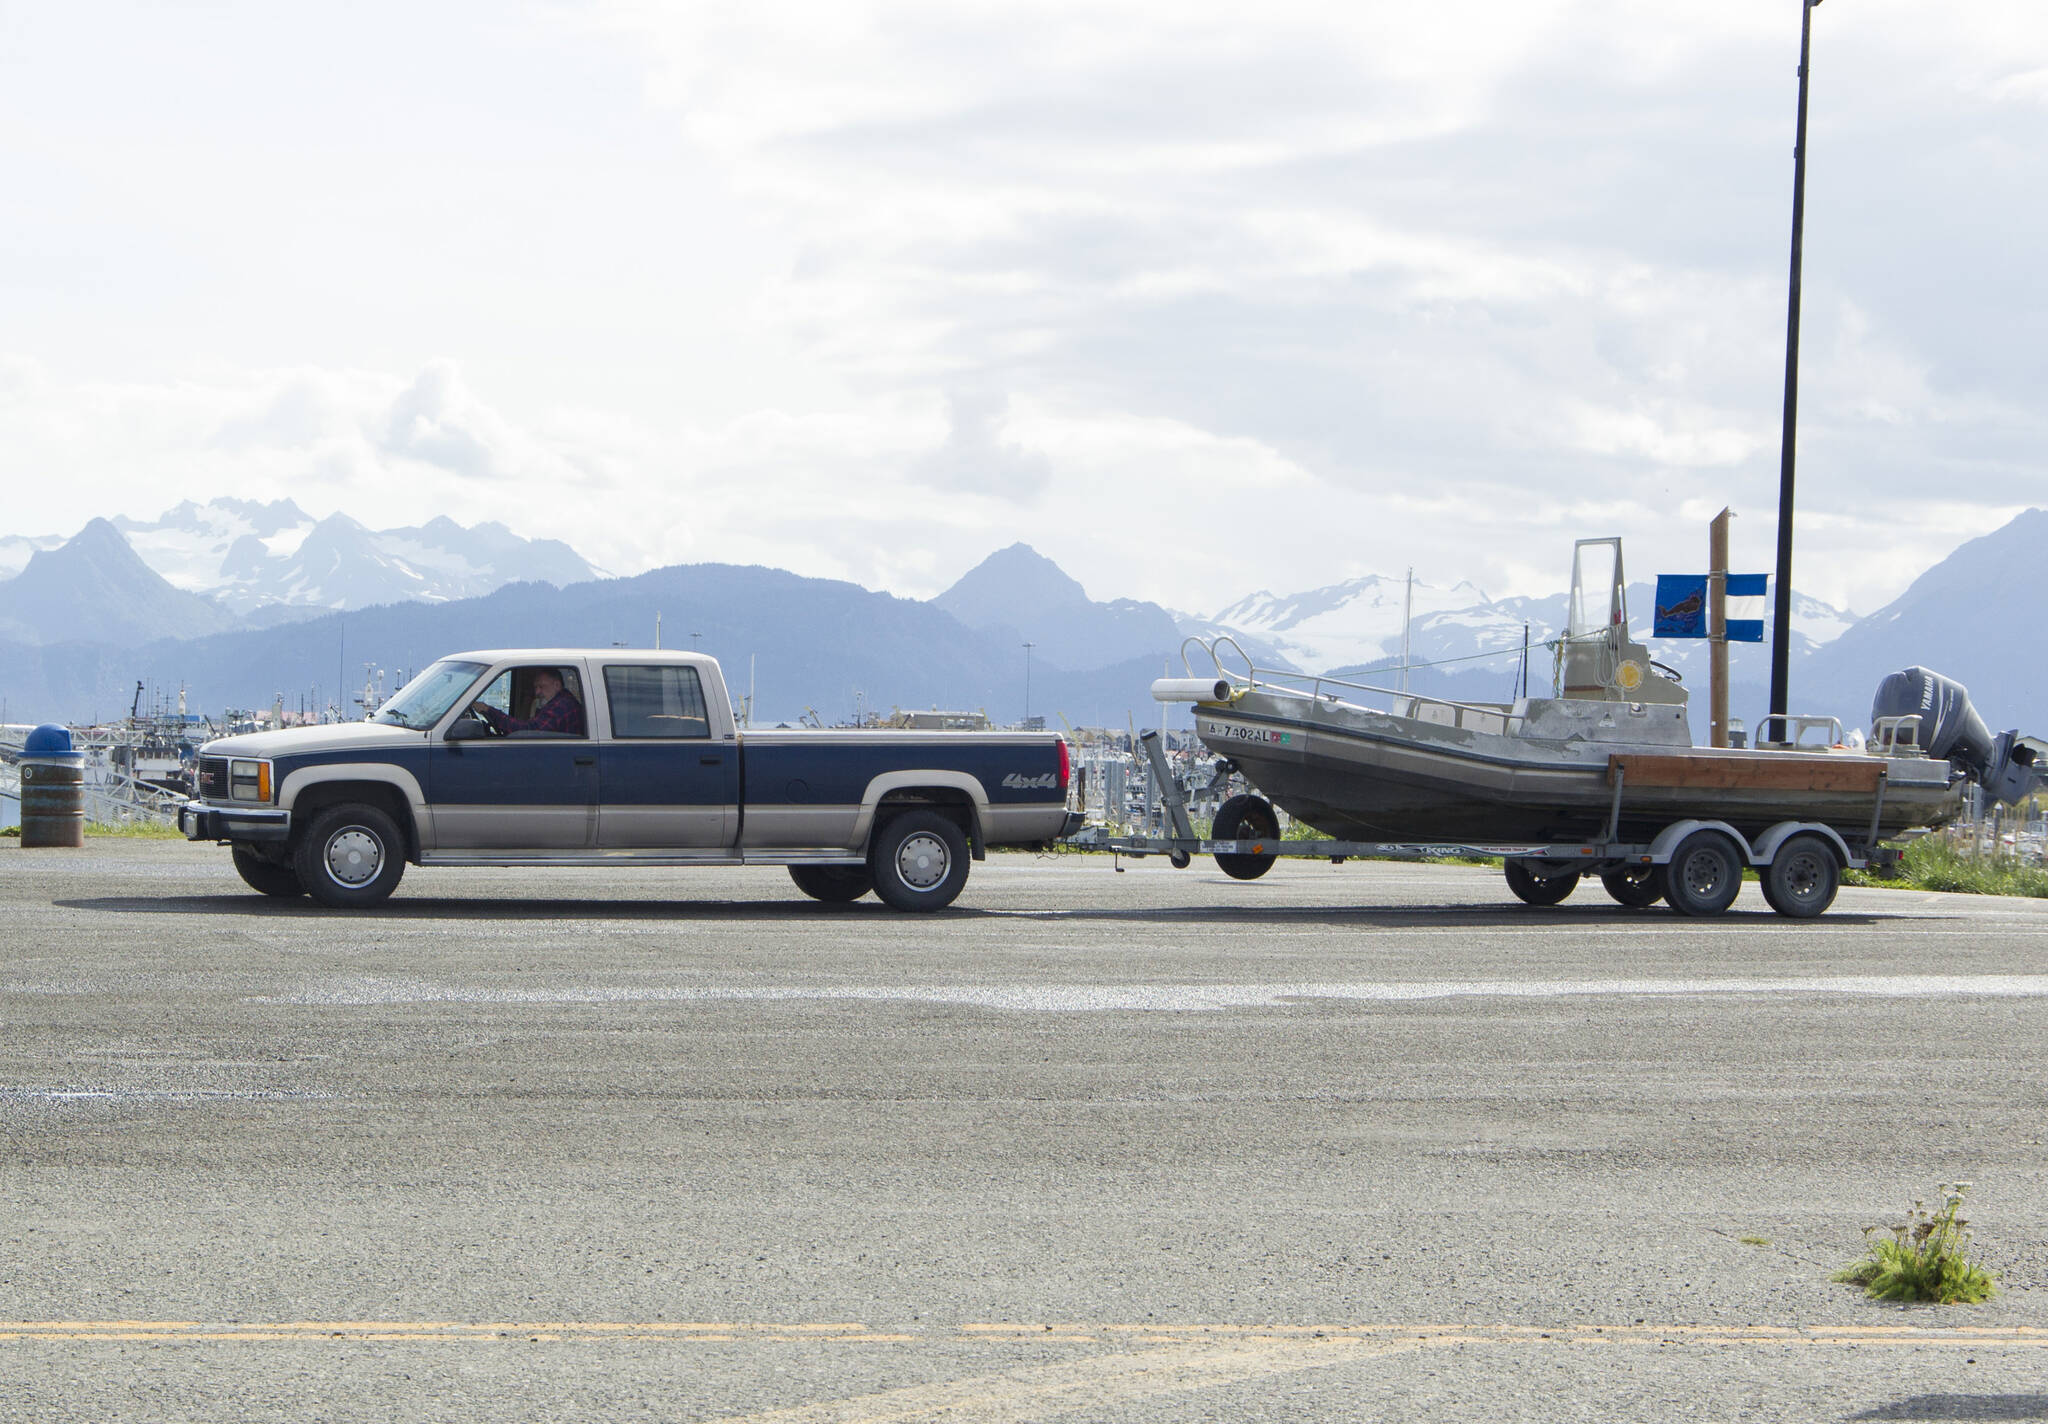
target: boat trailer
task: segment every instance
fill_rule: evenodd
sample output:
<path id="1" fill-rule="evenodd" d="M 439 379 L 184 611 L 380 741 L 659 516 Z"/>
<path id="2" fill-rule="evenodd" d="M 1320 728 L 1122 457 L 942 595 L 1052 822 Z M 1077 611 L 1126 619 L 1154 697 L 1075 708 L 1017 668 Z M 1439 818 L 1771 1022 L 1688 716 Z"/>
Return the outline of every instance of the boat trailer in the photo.
<path id="1" fill-rule="evenodd" d="M 1456 857 L 1500 860 L 1512 893 L 1529 905 L 1555 905 L 1567 897 L 1585 873 L 1597 874 L 1611 897 L 1629 908 L 1648 908 L 1663 899 L 1680 914 L 1705 918 L 1725 911 L 1739 894 L 1744 868 L 1756 868 L 1767 900 L 1779 914 L 1801 919 L 1819 916 L 1834 901 L 1843 868 L 1866 868 L 1876 850 L 1887 780 L 1884 766 L 1841 767 L 1841 773 L 1862 776 L 1873 798 L 1868 832 L 1854 845 L 1827 823 L 1787 820 L 1751 839 L 1723 821 L 1695 818 L 1674 819 L 1647 842 L 1623 841 L 1618 834 L 1631 773 L 1638 787 L 1669 784 L 1688 773 L 1688 758 L 1619 752 L 1610 758 L 1611 799 L 1605 833 L 1599 840 L 1537 843 L 1385 842 L 1283 838 L 1271 803 L 1256 795 L 1230 798 L 1217 815 L 1218 826 L 1241 833 L 1251 821 L 1259 834 L 1198 837 L 1156 729 L 1139 734 L 1167 819 L 1167 836 L 1079 836 L 1071 843 L 1136 859 L 1164 855 L 1175 868 L 1186 868 L 1197 854 L 1212 856 L 1227 875 L 1244 880 L 1260 877 L 1280 858 L 1322 859 L 1337 864 L 1353 858 L 1407 861 Z"/>

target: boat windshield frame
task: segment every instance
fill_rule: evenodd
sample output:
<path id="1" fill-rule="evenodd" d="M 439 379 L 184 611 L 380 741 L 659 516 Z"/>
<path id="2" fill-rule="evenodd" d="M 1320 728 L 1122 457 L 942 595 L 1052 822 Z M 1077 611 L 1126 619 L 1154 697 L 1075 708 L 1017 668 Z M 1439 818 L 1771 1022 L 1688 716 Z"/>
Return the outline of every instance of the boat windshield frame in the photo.
<path id="1" fill-rule="evenodd" d="M 462 659 L 441 659 L 420 672 L 378 709 L 369 720 L 417 731 L 430 731 L 492 667 L 488 663 Z"/>
<path id="2" fill-rule="evenodd" d="M 1600 635 L 1617 626 L 1626 628 L 1625 576 L 1620 536 L 1575 540 L 1571 587 L 1567 608 L 1567 636 L 1573 640 Z M 1603 616 L 1595 623 L 1591 603 L 1596 592 L 1586 582 L 1588 572 L 1597 574 L 1607 567 L 1606 560 L 1588 561 L 1587 551 L 1601 548 L 1612 549 L 1611 577 L 1605 590 L 1606 606 Z"/>

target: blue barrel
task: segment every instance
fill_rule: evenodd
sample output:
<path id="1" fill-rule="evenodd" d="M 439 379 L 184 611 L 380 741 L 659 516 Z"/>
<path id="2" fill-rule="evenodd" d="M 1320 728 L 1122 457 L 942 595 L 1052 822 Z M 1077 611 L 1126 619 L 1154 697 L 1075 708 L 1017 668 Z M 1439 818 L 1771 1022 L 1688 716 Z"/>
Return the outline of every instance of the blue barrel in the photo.
<path id="1" fill-rule="evenodd" d="M 69 729 L 55 724 L 44 724 L 30 731 L 18 762 L 21 791 L 21 848 L 56 847 L 73 848 L 83 846 L 84 804 L 83 752 L 75 749 Z"/>

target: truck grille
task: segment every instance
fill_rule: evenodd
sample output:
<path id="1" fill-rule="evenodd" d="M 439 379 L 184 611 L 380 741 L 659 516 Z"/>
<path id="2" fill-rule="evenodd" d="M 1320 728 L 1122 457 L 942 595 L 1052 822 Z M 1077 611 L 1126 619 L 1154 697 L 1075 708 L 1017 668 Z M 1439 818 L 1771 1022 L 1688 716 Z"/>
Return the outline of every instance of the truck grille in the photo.
<path id="1" fill-rule="evenodd" d="M 228 800 L 228 764 L 226 758 L 200 758 L 195 790 L 200 798 L 210 800 Z"/>

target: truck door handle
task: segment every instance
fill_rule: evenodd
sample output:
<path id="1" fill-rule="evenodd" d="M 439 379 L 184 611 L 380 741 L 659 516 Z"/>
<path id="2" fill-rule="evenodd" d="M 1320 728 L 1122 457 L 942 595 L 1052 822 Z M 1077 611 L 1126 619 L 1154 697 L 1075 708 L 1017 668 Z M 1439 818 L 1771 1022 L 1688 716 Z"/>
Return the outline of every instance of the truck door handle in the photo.
<path id="1" fill-rule="evenodd" d="M 574 763 L 577 766 L 595 766 L 595 756 L 575 756 Z"/>
<path id="2" fill-rule="evenodd" d="M 700 764 L 707 765 L 718 765 L 722 763 L 722 756 L 718 754 L 702 754 L 700 757 Z"/>

